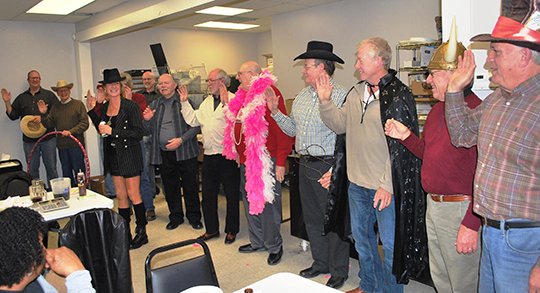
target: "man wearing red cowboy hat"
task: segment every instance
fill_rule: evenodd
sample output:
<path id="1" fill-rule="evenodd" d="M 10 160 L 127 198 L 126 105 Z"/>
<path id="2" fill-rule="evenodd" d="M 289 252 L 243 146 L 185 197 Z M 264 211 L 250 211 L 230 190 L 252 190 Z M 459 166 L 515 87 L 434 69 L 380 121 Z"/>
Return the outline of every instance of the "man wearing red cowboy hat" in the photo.
<path id="1" fill-rule="evenodd" d="M 481 264 L 480 269 L 479 292 L 540 292 L 540 99 L 540 33 L 537 25 L 540 15 L 534 3 L 519 1 L 503 1 L 502 15 L 498 20 L 492 33 L 473 37 L 472 41 L 491 41 L 491 46 L 487 60 L 492 72 L 491 81 L 500 86 L 481 103 L 476 109 L 468 109 L 463 101 L 463 89 L 473 80 L 475 65 L 472 51 L 466 51 L 448 85 L 445 110 L 450 136 L 454 145 L 467 147 L 478 145 L 478 158 L 474 189 L 474 211 L 484 218 Z"/>

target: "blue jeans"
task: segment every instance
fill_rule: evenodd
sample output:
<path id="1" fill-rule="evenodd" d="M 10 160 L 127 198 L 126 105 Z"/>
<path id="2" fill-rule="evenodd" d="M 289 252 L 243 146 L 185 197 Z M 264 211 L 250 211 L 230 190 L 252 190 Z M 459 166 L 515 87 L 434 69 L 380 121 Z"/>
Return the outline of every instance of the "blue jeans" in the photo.
<path id="1" fill-rule="evenodd" d="M 147 144 L 146 140 L 143 139 L 141 142 L 141 146 L 143 154 L 143 171 L 141 174 L 140 181 L 141 197 L 146 210 L 154 210 L 155 178 L 154 180 L 155 176 L 149 177 L 151 176 L 149 170 L 154 167 L 148 164 L 150 155 L 151 145 Z"/>
<path id="2" fill-rule="evenodd" d="M 41 157 L 45 166 L 48 181 L 47 184 L 49 184 L 50 180 L 58 177 L 57 166 L 56 139 L 52 138 L 47 140 L 41 141 L 36 147 L 32 156 L 32 161 L 30 165 L 30 175 L 32 179 L 36 179 L 40 178 L 39 170 L 40 166 L 40 157 Z M 26 163 L 28 162 L 28 158 L 30 154 L 35 143 L 33 142 L 23 142 L 23 146 L 26 158 Z"/>
<path id="3" fill-rule="evenodd" d="M 71 179 L 71 186 L 77 186 L 76 176 L 80 169 L 86 175 L 86 170 L 84 160 L 84 155 L 81 149 L 77 145 L 77 147 L 58 149 L 58 152 L 61 163 L 63 176 Z"/>
<path id="4" fill-rule="evenodd" d="M 528 282 L 531 270 L 540 256 L 540 228 L 498 229 L 488 226 L 484 226 L 482 233 L 482 253 L 480 265 L 479 293 L 502 292 L 528 292 Z M 504 227 L 504 221 L 502 221 L 502 227 Z"/>
<path id="5" fill-rule="evenodd" d="M 403 292 L 403 285 L 397 284 L 396 278 L 392 273 L 395 226 L 395 201 L 393 197 L 389 206 L 381 211 L 373 208 L 373 201 L 376 191 L 359 186 L 351 182 L 348 189 L 349 195 L 349 204 L 351 219 L 351 227 L 356 249 L 359 255 L 359 261 L 360 269 L 359 273 L 360 281 L 359 287 L 366 292 L 378 292 L 383 293 Z M 384 261 L 381 260 L 378 250 L 378 241 L 374 229 L 375 221 L 378 225 L 379 236 L 383 245 Z"/>

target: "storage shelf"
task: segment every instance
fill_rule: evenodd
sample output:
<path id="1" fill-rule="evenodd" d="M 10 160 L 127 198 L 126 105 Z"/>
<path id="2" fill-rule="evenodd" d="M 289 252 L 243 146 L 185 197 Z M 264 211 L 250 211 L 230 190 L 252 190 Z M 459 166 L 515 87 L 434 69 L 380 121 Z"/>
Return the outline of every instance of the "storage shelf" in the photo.
<path id="1" fill-rule="evenodd" d="M 405 44 L 403 43 L 396 46 L 397 49 L 406 50 L 412 50 L 417 49 L 423 46 L 437 46 L 441 45 L 441 42 L 439 41 L 435 42 L 431 42 L 413 43 L 409 43 Z"/>

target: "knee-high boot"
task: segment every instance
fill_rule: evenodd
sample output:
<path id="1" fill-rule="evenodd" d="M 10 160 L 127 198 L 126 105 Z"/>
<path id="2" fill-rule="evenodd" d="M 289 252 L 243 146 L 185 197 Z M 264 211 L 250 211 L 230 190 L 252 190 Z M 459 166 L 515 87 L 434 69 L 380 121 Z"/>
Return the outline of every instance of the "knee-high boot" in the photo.
<path id="1" fill-rule="evenodd" d="M 130 244 L 131 245 L 132 240 L 132 236 L 130 228 L 130 217 L 131 219 L 130 213 L 131 209 L 129 208 L 118 208 L 118 212 L 126 221 L 126 227 L 128 232 Z"/>
<path id="2" fill-rule="evenodd" d="M 147 243 L 148 243 L 148 237 L 146 233 L 146 227 L 147 223 L 146 216 L 146 210 L 142 202 L 138 204 L 133 206 L 135 212 L 136 222 L 136 228 L 135 230 L 136 234 L 131 243 L 131 249 L 136 249 Z"/>

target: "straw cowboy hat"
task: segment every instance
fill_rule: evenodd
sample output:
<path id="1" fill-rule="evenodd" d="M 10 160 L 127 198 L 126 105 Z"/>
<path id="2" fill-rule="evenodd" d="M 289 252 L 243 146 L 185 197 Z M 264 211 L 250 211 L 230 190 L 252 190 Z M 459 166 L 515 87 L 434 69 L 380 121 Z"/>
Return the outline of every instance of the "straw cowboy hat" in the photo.
<path id="1" fill-rule="evenodd" d="M 63 88 L 65 88 L 72 89 L 73 85 L 73 83 L 67 83 L 67 81 L 63 80 L 58 80 L 56 86 L 51 86 L 51 89 L 56 92 L 60 89 Z"/>
<path id="2" fill-rule="evenodd" d="M 126 78 L 121 76 L 117 68 L 112 68 L 114 69 L 105 69 L 103 72 L 103 74 L 104 80 L 97 82 L 103 85 L 111 83 L 123 81 Z"/>
<path id="3" fill-rule="evenodd" d="M 510 43 L 519 46 L 528 48 L 536 51 L 540 51 L 540 25 L 539 27 L 540 15 L 537 5 L 538 0 L 503 0 L 501 3 L 501 16 L 499 17 L 491 34 L 481 34 L 473 37 L 470 41 L 485 42 L 499 42 Z"/>
<path id="4" fill-rule="evenodd" d="M 32 115 L 27 115 L 22 118 L 20 122 L 20 127 L 23 134 L 30 138 L 38 138 L 44 135 L 47 130 L 43 125 L 44 124 L 34 122 L 34 116 Z"/>
<path id="5" fill-rule="evenodd" d="M 293 60 L 302 59 L 317 59 L 333 61 L 337 62 L 344 65 L 344 61 L 339 57 L 333 53 L 333 45 L 330 43 L 322 41 L 310 41 L 307 45 L 307 50 L 303 53 L 295 58 Z"/>

